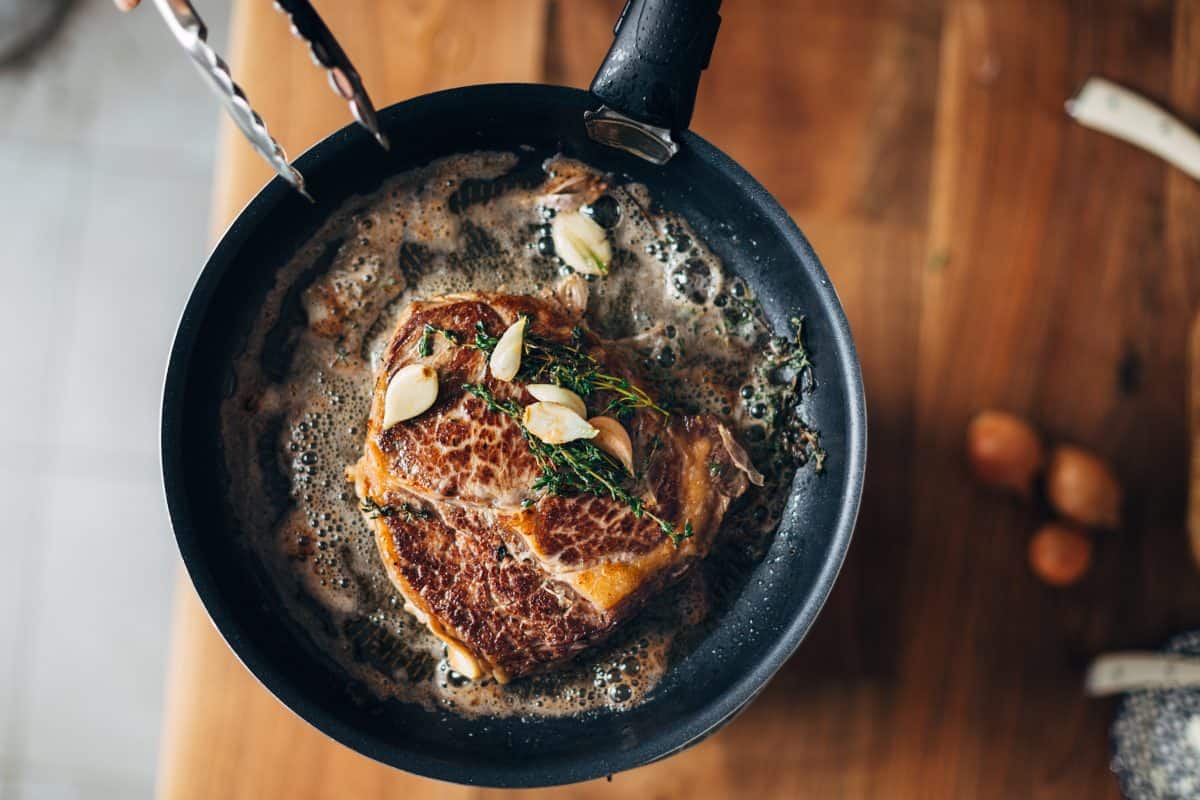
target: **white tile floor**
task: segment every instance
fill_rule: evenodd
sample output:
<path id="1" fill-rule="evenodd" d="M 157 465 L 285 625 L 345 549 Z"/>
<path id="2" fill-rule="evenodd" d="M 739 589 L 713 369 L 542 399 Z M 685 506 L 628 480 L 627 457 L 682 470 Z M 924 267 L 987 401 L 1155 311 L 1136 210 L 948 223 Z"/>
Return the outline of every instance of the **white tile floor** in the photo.
<path id="1" fill-rule="evenodd" d="M 0 351 L 6 374 L 0 409 L 0 621 L 0 800 L 152 796 L 175 554 L 158 481 L 156 427 L 161 376 L 174 324 L 206 250 L 207 217 L 217 108 L 150 8 L 122 17 L 105 0 L 80 0 L 48 46 L 16 64 L 0 65 L 0 275 Z M 215 42 L 223 41 L 228 21 L 228 0 L 201 0 Z"/>

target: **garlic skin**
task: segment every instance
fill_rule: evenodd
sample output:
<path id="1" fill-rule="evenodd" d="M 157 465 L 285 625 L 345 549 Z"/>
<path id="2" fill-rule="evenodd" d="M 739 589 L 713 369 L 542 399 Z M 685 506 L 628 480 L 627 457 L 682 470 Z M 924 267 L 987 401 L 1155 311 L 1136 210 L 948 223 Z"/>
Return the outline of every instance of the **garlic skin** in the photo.
<path id="1" fill-rule="evenodd" d="M 388 382 L 384 400 L 384 410 L 382 428 L 385 431 L 396 424 L 415 417 L 429 409 L 437 399 L 439 386 L 437 372 L 424 364 L 410 364 L 397 371 Z"/>
<path id="2" fill-rule="evenodd" d="M 499 339 L 490 357 L 490 367 L 491 375 L 498 380 L 505 382 L 511 382 L 516 375 L 520 368 L 523 351 L 523 345 L 524 333 L 527 322 L 527 317 L 521 315 L 513 324 L 508 327 Z"/>
<path id="3" fill-rule="evenodd" d="M 554 290 L 556 296 L 572 317 L 582 317 L 587 308 L 590 292 L 588 283 L 580 274 L 572 273 L 564 278 Z"/>
<path id="4" fill-rule="evenodd" d="M 594 427 L 599 432 L 593 441 L 596 446 L 619 461 L 629 474 L 634 474 L 633 457 L 633 449 L 631 440 L 623 425 L 616 419 L 606 416 L 597 416 L 588 420 L 588 424 Z"/>
<path id="5" fill-rule="evenodd" d="M 580 439 L 591 439 L 600 434 L 598 430 L 567 406 L 558 403 L 538 401 L 525 407 L 523 415 L 523 423 L 528 432 L 547 444 L 557 445 Z"/>
<path id="6" fill-rule="evenodd" d="M 557 255 L 569 266 L 577 272 L 590 275 L 606 275 L 612 258 L 612 250 L 605 231 L 601 226 L 589 217 L 577 211 L 560 213 L 554 217 L 551 227 L 551 234 Z"/>
<path id="7" fill-rule="evenodd" d="M 538 401 L 557 403 L 568 407 L 579 416 L 586 419 L 587 413 L 585 402 L 579 395 L 572 391 L 553 384 L 529 384 L 524 388 Z"/>

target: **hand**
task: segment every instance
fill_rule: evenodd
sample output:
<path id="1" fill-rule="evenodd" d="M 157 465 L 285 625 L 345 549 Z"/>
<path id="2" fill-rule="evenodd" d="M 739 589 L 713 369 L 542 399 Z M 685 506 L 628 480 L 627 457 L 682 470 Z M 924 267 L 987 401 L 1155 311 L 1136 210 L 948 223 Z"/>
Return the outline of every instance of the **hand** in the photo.
<path id="1" fill-rule="evenodd" d="M 140 0 L 113 0 L 118 9 L 122 11 L 129 11 L 138 6 Z"/>

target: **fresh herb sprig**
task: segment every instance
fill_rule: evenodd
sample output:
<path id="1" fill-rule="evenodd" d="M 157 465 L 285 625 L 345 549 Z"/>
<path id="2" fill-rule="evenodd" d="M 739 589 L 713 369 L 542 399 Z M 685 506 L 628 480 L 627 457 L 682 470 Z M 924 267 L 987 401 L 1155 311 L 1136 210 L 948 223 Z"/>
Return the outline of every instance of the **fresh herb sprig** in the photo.
<path id="1" fill-rule="evenodd" d="M 814 374 L 814 366 L 804 340 L 804 316 L 790 319 L 795 333 L 794 340 L 779 339 L 770 352 L 762 372 L 765 381 L 771 382 L 772 376 L 782 376 L 784 380 L 777 392 L 768 398 L 768 421 L 778 424 L 780 431 L 773 441 L 773 449 L 799 464 L 813 463 L 815 473 L 823 472 L 827 454 L 821 445 L 819 433 L 802 419 L 800 400 L 805 393 L 814 391 L 817 385 Z"/>
<path id="2" fill-rule="evenodd" d="M 487 331 L 486 327 L 481 320 L 476 322 L 475 327 L 476 331 L 474 340 L 468 343 L 469 346 L 489 354 L 494 350 L 498 343 L 499 337 L 490 335 Z"/>
<path id="3" fill-rule="evenodd" d="M 598 391 L 606 391 L 616 395 L 601 413 L 625 417 L 635 409 L 646 408 L 666 416 L 670 413 L 654 400 L 649 394 L 626 379 L 605 372 L 599 362 L 585 351 L 584 330 L 576 325 L 568 343 L 556 342 L 527 332 L 524 338 L 521 366 L 517 379 L 526 383 L 551 383 L 568 389 L 585 398 Z M 477 321 L 475 340 L 468 345 L 490 354 L 498 342 L 498 338 L 490 335 L 482 321 Z"/>
<path id="4" fill-rule="evenodd" d="M 598 391 L 606 391 L 616 395 L 602 413 L 624 417 L 637 408 L 646 408 L 668 417 L 669 412 L 653 400 L 649 394 L 626 379 L 605 372 L 597 360 L 584 350 L 584 332 L 576 325 L 569 343 L 555 342 L 532 334 L 525 336 L 525 349 L 522 359 L 521 377 L 527 382 L 551 382 L 571 390 L 585 398 Z"/>
<path id="5" fill-rule="evenodd" d="M 422 334 L 418 342 L 417 350 L 420 357 L 428 357 L 432 352 L 432 341 L 434 336 L 440 335 L 453 345 L 459 345 L 459 340 L 458 336 L 455 332 L 440 328 L 428 323 L 425 323 Z"/>
<path id="6" fill-rule="evenodd" d="M 812 391 L 816 386 L 812 363 L 804 339 L 804 328 L 805 316 L 790 318 L 795 332 L 794 346 L 786 362 L 789 367 L 793 370 L 796 377 L 798 389 L 801 393 L 806 390 Z"/>
<path id="7" fill-rule="evenodd" d="M 607 496 L 628 506 L 639 519 L 645 517 L 654 521 L 677 547 L 683 540 L 694 536 L 690 521 L 686 522 L 681 530 L 673 523 L 662 518 L 646 508 L 643 500 L 629 492 L 623 485 L 627 472 L 618 461 L 588 440 L 577 440 L 557 445 L 546 443 L 530 433 L 522 423 L 522 412 L 518 404 L 510 400 L 498 400 L 488 388 L 481 384 L 463 384 L 463 389 L 483 401 L 491 411 L 509 416 L 517 422 L 542 473 L 535 481 L 531 489 L 551 495 L 589 494 L 602 497 Z"/>
<path id="8" fill-rule="evenodd" d="M 361 498 L 359 509 L 370 519 L 388 518 L 397 516 L 401 516 L 410 523 L 431 518 L 432 514 L 429 510 L 406 502 L 398 506 L 380 505 L 370 498 Z"/>

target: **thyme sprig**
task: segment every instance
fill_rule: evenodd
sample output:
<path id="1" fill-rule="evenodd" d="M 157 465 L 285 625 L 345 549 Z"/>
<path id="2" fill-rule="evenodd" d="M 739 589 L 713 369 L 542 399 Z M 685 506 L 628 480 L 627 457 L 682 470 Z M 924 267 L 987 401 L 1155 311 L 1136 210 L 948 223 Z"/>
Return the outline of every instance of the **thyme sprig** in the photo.
<path id="1" fill-rule="evenodd" d="M 804 330 L 805 316 L 791 317 L 791 323 L 795 331 L 794 348 L 786 363 L 793 369 L 797 379 L 797 384 L 800 392 L 807 390 L 811 392 L 816 386 L 812 362 L 804 338 Z"/>
<path id="2" fill-rule="evenodd" d="M 434 336 L 440 335 L 453 345 L 459 345 L 459 337 L 455 332 L 440 328 L 428 323 L 425 323 L 422 334 L 418 342 L 417 350 L 420 357 L 428 357 L 432 352 L 432 341 Z"/>
<path id="3" fill-rule="evenodd" d="M 499 337 L 489 335 L 486 328 L 482 320 L 476 322 L 475 327 L 476 331 L 474 340 L 468 343 L 468 346 L 490 354 L 498 344 Z"/>
<path id="4" fill-rule="evenodd" d="M 598 391 L 606 391 L 615 395 L 602 413 L 624 417 L 637 408 L 646 408 L 666 416 L 670 413 L 655 401 L 647 392 L 627 380 L 604 371 L 596 359 L 584 350 L 584 333 L 581 327 L 575 326 L 569 343 L 555 342 L 530 333 L 526 337 L 520 377 L 527 382 L 550 382 L 571 390 L 585 398 Z"/>
<path id="5" fill-rule="evenodd" d="M 780 384 L 780 389 L 767 398 L 768 421 L 778 425 L 780 429 L 772 444 L 774 450 L 800 464 L 813 463 L 815 473 L 823 472 L 827 455 L 820 442 L 820 433 L 805 422 L 802 416 L 801 400 L 804 394 L 813 392 L 817 387 L 813 363 L 805 342 L 804 329 L 805 317 L 799 316 L 790 320 L 795 332 L 794 340 L 780 338 L 774 343 L 761 372 L 764 382 Z"/>
<path id="6" fill-rule="evenodd" d="M 588 440 L 578 440 L 556 445 L 544 442 L 529 432 L 522 422 L 522 412 L 518 404 L 510 400 L 498 400 L 488 388 L 479 384 L 465 383 L 463 389 L 483 401 L 491 411 L 508 416 L 516 421 L 541 471 L 531 488 L 546 495 L 569 496 L 575 494 L 588 494 L 601 497 L 607 496 L 628 506 L 637 518 L 647 518 L 655 522 L 675 546 L 694 534 L 690 521 L 686 522 L 681 530 L 673 523 L 662 518 L 646 508 L 643 500 L 629 492 L 623 485 L 627 474 L 623 466 L 615 459 Z"/>
<path id="7" fill-rule="evenodd" d="M 516 378 L 525 383 L 551 383 L 569 389 L 584 398 L 598 391 L 609 391 L 615 396 L 601 413 L 624 417 L 637 408 L 646 408 L 666 416 L 670 413 L 654 400 L 647 392 L 623 378 L 605 372 L 595 358 L 585 351 L 585 336 L 582 327 L 575 326 L 568 343 L 559 343 L 528 332 L 524 337 L 521 367 Z M 497 344 L 499 338 L 490 335 L 482 321 L 477 321 L 475 340 L 467 345 L 490 354 Z"/>
<path id="8" fill-rule="evenodd" d="M 406 502 L 398 506 L 380 505 L 370 498 L 366 497 L 360 500 L 360 511 L 370 519 L 377 519 L 384 517 L 402 516 L 407 522 L 412 523 L 419 519 L 424 520 L 431 518 L 432 514 L 429 510 Z"/>

